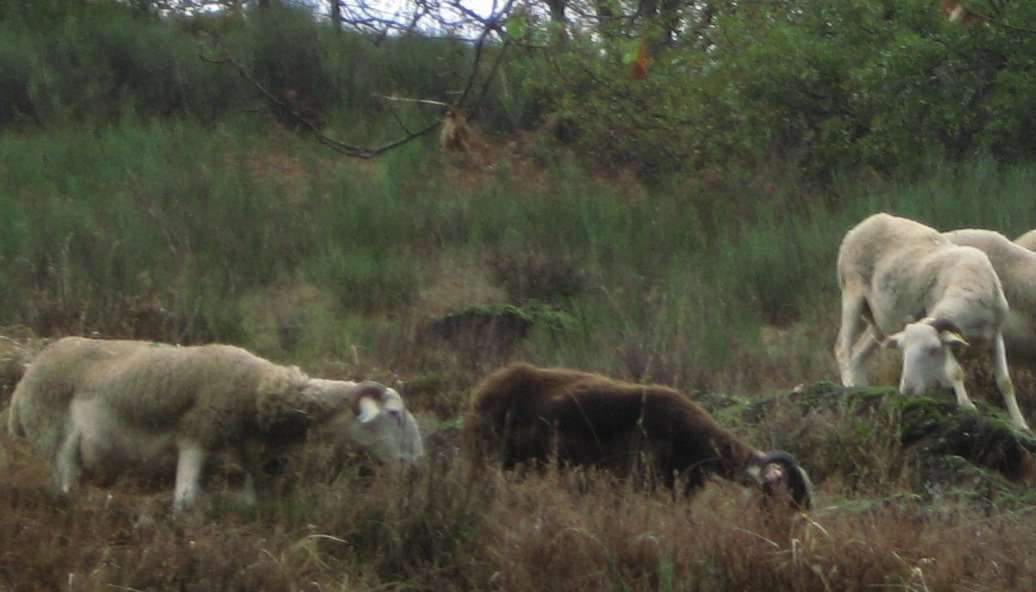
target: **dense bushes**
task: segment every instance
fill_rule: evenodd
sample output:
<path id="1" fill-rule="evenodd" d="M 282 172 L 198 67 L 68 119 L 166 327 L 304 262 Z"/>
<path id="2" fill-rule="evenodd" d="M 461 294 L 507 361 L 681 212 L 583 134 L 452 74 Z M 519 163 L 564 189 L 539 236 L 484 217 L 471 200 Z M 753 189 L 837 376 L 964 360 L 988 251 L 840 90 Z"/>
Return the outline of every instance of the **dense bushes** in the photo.
<path id="1" fill-rule="evenodd" d="M 410 323 L 476 304 L 562 306 L 576 321 L 566 334 L 532 334 L 526 355 L 691 386 L 827 377 L 834 250 L 845 229 L 876 209 L 889 209 L 946 228 L 977 225 L 1017 234 L 1036 223 L 1029 165 L 1003 166 L 997 160 L 1029 158 L 1035 39 L 993 25 L 968 29 L 945 23 L 927 2 L 809 2 L 718 14 L 708 31 L 712 46 L 679 37 L 656 53 L 647 77 L 631 80 L 625 54 L 575 28 L 567 42 L 541 49 L 513 48 L 489 89 L 480 122 L 491 131 L 538 124 L 548 115 L 568 126 L 567 149 L 540 133 L 487 144 L 479 159 L 452 163 L 415 142 L 360 167 L 273 125 L 261 96 L 230 67 L 198 59 L 216 36 L 271 92 L 294 92 L 335 135 L 373 144 L 399 133 L 392 107 L 412 126 L 436 116 L 427 106 L 386 106 L 371 94 L 384 93 L 453 100 L 473 57 L 464 43 L 413 36 L 386 39 L 378 46 L 354 32 L 338 32 L 294 11 L 234 17 L 163 18 L 96 2 L 28 20 L 17 2 L 0 0 L 0 127 L 0 174 L 0 323 L 26 323 L 45 333 L 98 331 L 185 341 L 216 339 L 339 353 L 361 339 L 405 357 Z M 822 343 L 805 356 L 758 340 L 762 326 L 777 327 L 792 343 Z M 740 375 L 730 367 L 768 347 L 766 363 Z M 614 174 L 631 168 L 654 180 L 648 188 Z M 1011 22 L 1024 22 L 1034 9 L 1011 5 Z M 387 316 L 397 321 L 387 336 L 376 323 Z M 929 175 L 922 182 L 899 182 L 921 169 Z M 478 302 L 453 296 L 470 286 Z M 457 269 L 459 278 L 438 278 L 442 269 Z"/>
<path id="2" fill-rule="evenodd" d="M 550 26 L 530 19 L 526 33 L 538 46 L 509 51 L 502 67 L 487 78 L 497 47 L 483 60 L 475 95 L 487 91 L 475 114 L 488 130 L 502 131 L 564 120 L 567 139 L 575 141 L 588 163 L 629 167 L 653 179 L 686 172 L 748 170 L 825 184 L 866 167 L 886 175 L 917 175 L 932 158 L 962 159 L 984 151 L 1000 159 L 1020 160 L 1033 156 L 1031 133 L 1036 125 L 1030 106 L 1035 98 L 1036 36 L 1011 27 L 1036 21 L 1036 8 L 1027 3 L 1008 3 L 994 23 L 971 27 L 945 21 L 934 2 L 919 0 L 829 2 L 804 0 L 742 10 L 720 8 L 708 21 L 695 24 L 688 12 L 686 29 L 664 44 L 653 44 L 648 76 L 632 78 L 630 66 L 639 38 L 658 24 L 639 20 L 627 30 L 598 31 L 591 22 L 572 27 L 568 40 L 559 43 Z M 277 7 L 241 18 L 228 15 L 161 18 L 114 4 L 92 3 L 29 10 L 16 0 L 0 2 L 0 125 L 61 125 L 67 121 L 111 123 L 129 110 L 140 116 L 187 116 L 209 122 L 269 106 L 231 67 L 202 61 L 200 54 L 214 55 L 211 39 L 217 38 L 271 91 L 338 135 L 369 144 L 399 135 L 393 109 L 411 126 L 432 121 L 439 114 L 426 106 L 386 104 L 373 96 L 386 93 L 453 102 L 464 88 L 475 56 L 469 43 L 413 35 L 376 40 L 354 32 L 338 32 L 301 11 Z"/>
<path id="3" fill-rule="evenodd" d="M 566 75 L 551 92 L 558 104 L 582 129 L 581 146 L 606 163 L 629 163 L 648 171 L 711 169 L 790 170 L 793 178 L 827 181 L 844 172 L 871 167 L 885 174 L 918 174 L 931 158 L 960 159 L 987 150 L 999 158 L 1019 159 L 1033 156 L 1032 144 L 1021 139 L 1033 123 L 1026 106 L 1033 101 L 1036 36 L 1010 28 L 1003 23 L 1036 23 L 1036 8 L 1027 3 L 1009 3 L 1001 20 L 971 28 L 945 21 L 934 2 L 918 0 L 829 2 L 804 0 L 718 15 L 708 26 L 709 50 L 702 50 L 700 37 L 689 35 L 655 54 L 648 77 L 631 80 L 629 63 L 621 59 L 601 60 L 594 42 L 574 43 L 552 58 Z M 549 77 L 548 67 L 538 74 Z"/>

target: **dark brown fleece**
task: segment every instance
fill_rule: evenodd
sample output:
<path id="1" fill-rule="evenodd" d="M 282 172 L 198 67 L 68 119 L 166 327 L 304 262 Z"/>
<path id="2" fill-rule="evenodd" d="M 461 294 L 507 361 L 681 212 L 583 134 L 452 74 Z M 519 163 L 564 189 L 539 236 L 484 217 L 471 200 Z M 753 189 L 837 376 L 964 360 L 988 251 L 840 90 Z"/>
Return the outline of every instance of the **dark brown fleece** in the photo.
<path id="1" fill-rule="evenodd" d="M 494 372 L 477 387 L 468 429 L 470 441 L 481 459 L 501 462 L 506 469 L 522 463 L 538 463 L 555 456 L 562 465 L 603 467 L 625 477 L 636 469 L 646 469 L 670 488 L 683 481 L 688 493 L 700 487 L 710 474 L 745 482 L 748 468 L 774 462 L 785 466 L 791 480 L 792 497 L 808 506 L 808 480 L 793 459 L 785 454 L 770 457 L 754 449 L 717 424 L 704 409 L 669 387 L 621 382 L 596 374 L 561 368 L 544 369 L 517 363 Z"/>

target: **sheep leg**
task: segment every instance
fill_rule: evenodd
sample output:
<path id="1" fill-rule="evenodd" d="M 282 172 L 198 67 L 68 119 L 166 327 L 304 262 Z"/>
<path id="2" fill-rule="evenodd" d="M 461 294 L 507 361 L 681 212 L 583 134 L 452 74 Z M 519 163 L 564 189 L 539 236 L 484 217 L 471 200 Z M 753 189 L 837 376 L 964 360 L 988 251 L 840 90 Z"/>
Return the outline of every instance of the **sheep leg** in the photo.
<path id="1" fill-rule="evenodd" d="M 868 386 L 869 384 L 865 368 L 866 363 L 881 344 L 876 335 L 876 331 L 869 325 L 858 340 L 850 357 L 849 368 L 849 375 L 852 383 L 846 386 Z"/>
<path id="2" fill-rule="evenodd" d="M 56 457 L 55 470 L 56 484 L 60 492 L 64 494 L 70 493 L 77 483 L 82 471 L 80 460 L 80 442 L 81 434 L 78 429 L 72 429 L 65 438 L 60 447 Z"/>
<path id="3" fill-rule="evenodd" d="M 179 446 L 174 497 L 174 511 L 180 511 L 194 503 L 200 489 L 200 480 L 205 458 L 204 450 L 198 444 L 191 442 L 181 442 Z"/>
<path id="4" fill-rule="evenodd" d="M 970 399 L 966 391 L 964 383 L 964 373 L 958 362 L 951 356 L 951 363 L 954 365 L 950 372 L 952 379 L 952 386 L 959 406 L 969 410 L 975 410 L 976 406 Z"/>
<path id="5" fill-rule="evenodd" d="M 245 482 L 240 493 L 240 498 L 242 503 L 249 506 L 255 506 L 257 499 L 255 480 L 251 472 L 246 472 Z"/>
<path id="6" fill-rule="evenodd" d="M 853 363 L 853 349 L 864 329 L 864 313 L 866 305 L 866 301 L 861 292 L 845 285 L 842 292 L 842 303 L 841 322 L 835 348 L 835 353 L 839 366 L 842 382 L 844 386 L 866 385 L 866 377 L 861 375 L 861 369 L 858 364 Z"/>
<path id="7" fill-rule="evenodd" d="M 257 503 L 257 497 L 256 474 L 262 475 L 262 459 L 258 447 L 253 443 L 246 442 L 239 447 L 236 452 L 239 463 L 245 473 L 245 481 L 239 493 L 239 500 L 246 505 L 253 506 Z"/>
<path id="8" fill-rule="evenodd" d="M 1008 370 L 1005 346 L 1002 333 L 998 333 L 994 341 L 994 368 L 997 385 L 1003 397 L 1006 408 L 1013 423 L 1018 427 L 1026 430 L 1030 429 L 1020 410 L 1016 399 L 1014 386 Z"/>

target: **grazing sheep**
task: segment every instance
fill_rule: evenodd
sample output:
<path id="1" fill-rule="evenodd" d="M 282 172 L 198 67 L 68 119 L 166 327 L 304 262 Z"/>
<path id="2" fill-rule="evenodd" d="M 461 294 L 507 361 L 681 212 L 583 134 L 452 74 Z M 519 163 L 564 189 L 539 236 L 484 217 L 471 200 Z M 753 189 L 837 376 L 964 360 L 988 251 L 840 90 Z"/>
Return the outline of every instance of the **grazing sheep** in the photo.
<path id="1" fill-rule="evenodd" d="M 266 452 L 303 440 L 310 428 L 344 422 L 342 438 L 363 449 L 382 462 L 414 463 L 424 454 L 416 422 L 396 392 L 372 381 L 359 383 L 309 378 L 296 367 L 279 366 L 237 347 L 222 345 L 180 347 L 148 342 L 96 340 L 68 336 L 52 344 L 35 358 L 13 394 L 9 423 L 11 434 L 27 436 L 36 452 L 53 460 L 56 487 L 68 494 L 83 476 L 107 483 L 128 472 L 155 477 L 175 473 L 174 510 L 187 507 L 198 497 L 201 472 L 210 455 L 223 452 L 237 458 L 246 472 L 246 496 L 253 497 L 253 477 L 261 468 L 260 450 Z"/>
<path id="2" fill-rule="evenodd" d="M 1007 365 L 1002 327 L 1008 315 L 1008 304 L 997 275 L 985 253 L 973 247 L 955 245 L 938 231 L 916 222 L 882 213 L 867 218 L 847 233 L 840 247 L 837 269 L 842 296 L 841 324 L 835 348 L 843 385 L 866 385 L 864 364 L 880 343 L 902 351 L 903 363 L 900 391 L 906 394 L 919 394 L 937 387 L 953 388 L 960 406 L 974 409 L 963 383 L 964 374 L 953 351 L 968 344 L 965 338 L 993 349 L 995 377 L 1012 420 L 1017 426 L 1029 429 L 1018 407 Z"/>
<path id="3" fill-rule="evenodd" d="M 1036 251 L 1036 230 L 1032 230 L 1015 239 L 1015 243 L 1023 247 L 1032 251 Z"/>
<path id="4" fill-rule="evenodd" d="M 476 389 L 467 437 L 477 459 L 497 458 L 507 470 L 522 462 L 542 462 L 555 455 L 563 465 L 603 467 L 620 476 L 636 475 L 637 468 L 645 468 L 671 489 L 681 480 L 688 494 L 701 487 L 710 474 L 744 482 L 751 476 L 765 493 L 786 492 L 794 506 L 807 510 L 811 504 L 811 487 L 807 475 L 792 457 L 785 452 L 764 453 L 756 450 L 719 426 L 706 411 L 671 388 L 620 382 L 595 374 L 560 368 L 546 369 L 517 363 L 494 372 Z M 648 465 L 638 464 L 646 458 Z"/>
<path id="5" fill-rule="evenodd" d="M 1004 293 L 1010 306 L 1002 331 L 1009 359 L 1016 362 L 1024 362 L 1030 365 L 1036 364 L 1036 253 L 1009 240 L 1006 236 L 994 231 L 978 229 L 963 229 L 944 233 L 954 244 L 978 248 L 986 254 L 1002 284 Z M 1036 243 L 1036 233 L 1032 240 Z"/>

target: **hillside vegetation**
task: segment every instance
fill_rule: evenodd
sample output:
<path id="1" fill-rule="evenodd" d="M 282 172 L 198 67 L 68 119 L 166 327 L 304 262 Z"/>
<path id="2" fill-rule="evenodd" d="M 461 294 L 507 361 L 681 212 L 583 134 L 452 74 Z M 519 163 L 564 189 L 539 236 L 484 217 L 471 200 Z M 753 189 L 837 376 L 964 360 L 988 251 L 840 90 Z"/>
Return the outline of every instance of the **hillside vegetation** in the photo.
<path id="1" fill-rule="evenodd" d="M 412 482 L 379 481 L 357 467 L 327 469 L 324 451 L 306 449 L 277 495 L 251 510 L 222 499 L 185 520 L 168 516 L 169 492 L 90 488 L 71 500 L 50 493 L 46 464 L 5 434 L 0 448 L 0 590 L 871 590 L 1017 590 L 1034 588 L 1030 440 L 1014 432 L 991 443 L 946 444 L 935 424 L 978 428 L 937 400 L 931 418 L 886 390 L 862 399 L 822 382 L 838 379 L 831 350 L 838 323 L 837 246 L 845 231 L 871 212 L 888 211 L 943 229 L 983 226 L 1013 237 L 1036 227 L 1036 114 L 1036 4 L 995 2 L 997 21 L 970 27 L 946 21 L 931 0 L 773 2 L 750 9 L 718 1 L 706 27 L 668 38 L 648 19 L 611 30 L 573 23 L 562 36 L 547 18 L 516 12 L 480 55 L 467 40 L 414 33 L 381 38 L 315 20 L 306 12 L 276 5 L 239 15 L 163 13 L 156 3 L 0 0 L 0 407 L 4 406 L 23 363 L 49 339 L 74 333 L 186 343 L 228 342 L 328 378 L 370 378 L 397 385 L 426 427 L 439 461 Z M 726 426 L 761 448 L 784 448 L 797 455 L 817 481 L 819 509 L 810 515 L 770 519 L 730 483 L 716 483 L 692 500 L 635 490 L 600 475 L 578 485 L 565 475 L 471 477 L 466 461 L 451 454 L 472 385 L 498 366 L 514 359 L 594 370 L 625 379 L 671 385 L 704 402 Z M 289 104 L 328 137 L 356 146 L 381 146 L 442 117 L 437 105 L 385 100 L 385 96 L 455 103 L 474 71 L 476 83 L 464 103 L 473 134 L 467 151 L 444 150 L 430 133 L 372 159 L 349 158 L 321 144 L 283 105 Z M 981 360 L 969 379 L 984 416 L 998 422 L 999 397 Z M 1029 420 L 1036 416 L 1036 380 L 1018 368 L 1019 402 Z M 886 354 L 873 378 L 892 385 L 898 374 L 894 355 Z M 647 72 L 632 72 L 642 46 L 651 48 Z M 1013 455 L 1009 471 L 986 454 Z M 695 2 L 684 17 L 703 22 Z"/>

